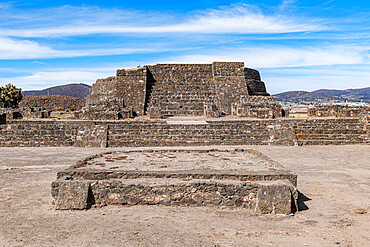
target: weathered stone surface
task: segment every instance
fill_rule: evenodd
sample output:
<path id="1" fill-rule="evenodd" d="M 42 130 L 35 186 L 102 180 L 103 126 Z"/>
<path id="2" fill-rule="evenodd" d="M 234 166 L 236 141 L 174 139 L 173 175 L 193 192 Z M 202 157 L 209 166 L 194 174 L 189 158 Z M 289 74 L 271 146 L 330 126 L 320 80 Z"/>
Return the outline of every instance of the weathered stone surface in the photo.
<path id="1" fill-rule="evenodd" d="M 298 198 L 298 194 L 295 187 L 288 183 L 284 182 L 277 182 L 273 183 L 262 183 L 259 185 L 256 202 L 256 210 L 262 214 L 290 214 L 296 210 L 296 202 Z"/>
<path id="2" fill-rule="evenodd" d="M 348 117 L 361 117 L 370 115 L 370 107 L 368 106 L 361 106 L 341 105 L 318 105 L 320 106 L 310 107 L 308 110 L 308 116 L 319 117 L 341 117 L 339 118 Z"/>
<path id="3" fill-rule="evenodd" d="M 274 102 L 273 97 L 265 96 L 256 96 L 252 97 L 242 97 L 238 102 L 231 104 L 231 115 L 242 117 L 260 118 L 264 119 L 282 117 L 282 110 L 280 104 Z"/>
<path id="4" fill-rule="evenodd" d="M 49 111 L 50 110 L 56 109 L 63 110 L 68 110 L 72 108 L 76 110 L 78 110 L 85 106 L 86 102 L 82 99 L 72 97 L 59 95 L 53 95 L 37 96 L 23 95 L 23 98 L 19 105 L 22 108 L 30 108 L 32 104 L 34 104 L 38 107 L 40 107 L 44 108 Z"/>
<path id="5" fill-rule="evenodd" d="M 90 182 L 82 181 L 57 180 L 51 183 L 52 189 L 51 191 L 52 195 L 55 199 L 55 208 L 60 210 L 77 209 L 87 209 L 89 206 L 89 198 Z"/>

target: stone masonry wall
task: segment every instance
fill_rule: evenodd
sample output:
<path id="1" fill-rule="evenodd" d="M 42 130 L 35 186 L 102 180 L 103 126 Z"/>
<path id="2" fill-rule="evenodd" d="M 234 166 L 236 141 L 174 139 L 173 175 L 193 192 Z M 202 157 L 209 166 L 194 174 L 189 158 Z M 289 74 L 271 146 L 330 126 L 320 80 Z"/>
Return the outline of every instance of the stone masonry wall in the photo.
<path id="1" fill-rule="evenodd" d="M 358 117 L 370 115 L 370 107 L 368 106 L 361 106 L 339 105 L 319 105 L 321 106 L 317 106 L 308 109 L 308 116 L 319 117 Z"/>
<path id="2" fill-rule="evenodd" d="M 249 68 L 244 68 L 245 79 L 248 89 L 249 96 L 250 95 L 269 96 L 269 95 L 266 91 L 265 83 L 261 81 L 260 73 L 256 70 Z"/>
<path id="3" fill-rule="evenodd" d="M 224 114 L 229 115 L 231 114 L 231 105 L 236 102 L 239 101 L 241 96 L 248 96 L 248 89 L 246 85 L 244 71 L 244 62 L 214 62 L 212 65 L 213 78 L 218 99 L 220 109 Z"/>
<path id="4" fill-rule="evenodd" d="M 136 115 L 140 116 L 144 115 L 144 108 L 146 95 L 147 75 L 147 68 L 146 67 L 142 68 L 138 68 L 129 70 L 117 70 L 117 74 L 116 78 L 117 82 L 117 89 L 118 93 L 123 99 L 124 103 L 124 107 L 130 107 Z"/>
<path id="5" fill-rule="evenodd" d="M 90 119 L 104 119 L 104 116 L 110 116 L 105 119 L 112 119 L 111 116 L 119 115 L 123 111 L 129 109 L 134 113 L 134 115 L 140 116 L 144 114 L 144 108 L 146 96 L 147 80 L 147 69 L 145 68 L 138 68 L 127 70 L 117 70 L 117 75 L 114 77 L 110 77 L 103 79 L 99 79 L 92 87 L 91 95 L 87 97 L 85 115 Z"/>
<path id="6" fill-rule="evenodd" d="M 261 119 L 268 118 L 273 118 L 282 117 L 282 112 L 281 105 L 273 101 L 273 97 L 269 96 L 251 96 L 247 97 L 241 98 L 239 102 L 233 103 L 231 109 L 231 115 L 242 117 L 263 118 Z"/>
<path id="7" fill-rule="evenodd" d="M 370 144 L 368 125 L 356 119 L 344 119 L 337 118 L 333 119 L 282 119 L 260 120 L 220 121 L 208 121 L 208 124 L 193 125 L 181 124 L 169 124 L 165 121 L 64 121 L 10 121 L 6 124 L 0 125 L 0 147 L 28 146 L 68 146 L 115 147 L 130 146 L 134 147 L 147 146 L 195 146 L 218 145 L 321 145 L 344 144 Z"/>

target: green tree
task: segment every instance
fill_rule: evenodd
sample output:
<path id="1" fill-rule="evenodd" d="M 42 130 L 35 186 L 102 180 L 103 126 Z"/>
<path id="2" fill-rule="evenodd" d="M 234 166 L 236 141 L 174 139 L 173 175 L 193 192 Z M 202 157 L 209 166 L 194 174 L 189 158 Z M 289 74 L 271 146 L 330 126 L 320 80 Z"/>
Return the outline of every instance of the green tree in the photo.
<path id="1" fill-rule="evenodd" d="M 5 108 L 17 108 L 19 103 L 22 99 L 23 96 L 20 88 L 16 88 L 15 86 L 9 83 L 8 85 L 1 87 L 0 88 L 0 101 Z"/>

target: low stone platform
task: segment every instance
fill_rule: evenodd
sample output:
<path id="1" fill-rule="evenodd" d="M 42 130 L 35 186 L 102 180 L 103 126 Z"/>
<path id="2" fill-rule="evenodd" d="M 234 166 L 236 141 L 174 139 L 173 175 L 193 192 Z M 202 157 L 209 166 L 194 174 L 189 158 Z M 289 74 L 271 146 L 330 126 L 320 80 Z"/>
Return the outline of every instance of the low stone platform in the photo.
<path id="1" fill-rule="evenodd" d="M 297 176 L 266 156 L 254 150 L 237 149 L 233 150 L 156 150 L 111 152 L 94 155 L 78 162 L 66 170 L 58 172 L 57 179 L 52 184 L 52 195 L 55 200 L 55 209 L 87 209 L 93 206 L 100 206 L 110 204 L 117 204 L 130 205 L 143 204 L 152 205 L 157 204 L 177 206 L 223 206 L 247 208 L 263 214 L 273 213 L 278 214 L 289 214 L 295 211 L 297 196 Z"/>

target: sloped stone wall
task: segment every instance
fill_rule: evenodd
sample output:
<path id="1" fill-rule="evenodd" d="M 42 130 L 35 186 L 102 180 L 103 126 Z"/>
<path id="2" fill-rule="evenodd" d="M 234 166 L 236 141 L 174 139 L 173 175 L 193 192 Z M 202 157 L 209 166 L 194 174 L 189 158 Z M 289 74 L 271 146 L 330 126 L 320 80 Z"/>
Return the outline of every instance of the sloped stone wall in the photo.
<path id="1" fill-rule="evenodd" d="M 256 70 L 249 68 L 244 68 L 244 72 L 246 84 L 247 84 L 248 90 L 249 95 L 268 96 L 270 96 L 269 95 L 266 90 L 265 83 L 262 81 L 261 80 L 260 73 Z"/>

